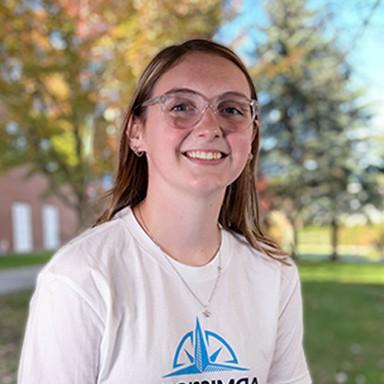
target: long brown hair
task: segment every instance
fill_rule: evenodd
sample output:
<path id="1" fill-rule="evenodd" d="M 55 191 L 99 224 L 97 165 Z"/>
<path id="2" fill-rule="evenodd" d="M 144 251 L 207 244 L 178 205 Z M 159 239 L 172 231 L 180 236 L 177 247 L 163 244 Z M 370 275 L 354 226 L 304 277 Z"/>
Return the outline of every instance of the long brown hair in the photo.
<path id="1" fill-rule="evenodd" d="M 114 186 L 108 194 L 110 198 L 109 205 L 98 219 L 96 225 L 111 220 L 114 215 L 122 209 L 128 206 L 134 207 L 146 197 L 148 181 L 148 174 L 146 156 L 139 157 L 130 149 L 127 131 L 132 127 L 130 123 L 134 117 L 145 119 L 145 109 L 141 105 L 150 98 L 154 86 L 161 76 L 190 53 L 199 52 L 219 56 L 232 62 L 243 72 L 249 84 L 252 100 L 257 98 L 256 90 L 252 80 L 245 66 L 237 55 L 227 47 L 208 40 L 194 39 L 180 44 L 170 46 L 160 51 L 147 66 L 138 82 L 137 88 L 125 115 L 122 127 L 119 152 L 118 168 Z M 253 247 L 273 258 L 284 262 L 288 257 L 273 241 L 266 237 L 260 225 L 260 216 L 258 198 L 256 188 L 256 175 L 255 170 L 259 149 L 259 122 L 257 117 L 254 123 L 255 134 L 251 151 L 253 156 L 237 179 L 227 188 L 218 220 L 224 229 L 243 235 Z"/>

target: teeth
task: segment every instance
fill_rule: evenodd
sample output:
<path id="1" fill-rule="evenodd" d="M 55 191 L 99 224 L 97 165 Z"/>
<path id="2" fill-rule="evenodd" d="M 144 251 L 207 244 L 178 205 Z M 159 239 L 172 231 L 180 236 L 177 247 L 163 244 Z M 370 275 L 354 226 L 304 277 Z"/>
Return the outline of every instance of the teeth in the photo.
<path id="1" fill-rule="evenodd" d="M 210 152 L 196 151 L 192 151 L 186 153 L 189 158 L 201 159 L 208 160 L 216 160 L 221 159 L 223 155 L 222 154 L 221 152 Z"/>

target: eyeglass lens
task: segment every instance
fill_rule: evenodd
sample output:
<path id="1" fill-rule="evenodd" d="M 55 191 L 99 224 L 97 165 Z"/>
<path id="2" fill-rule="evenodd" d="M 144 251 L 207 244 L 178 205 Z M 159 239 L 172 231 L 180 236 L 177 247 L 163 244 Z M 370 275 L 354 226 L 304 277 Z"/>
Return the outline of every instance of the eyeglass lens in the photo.
<path id="1" fill-rule="evenodd" d="M 210 105 L 207 100 L 198 94 L 190 93 L 179 93 L 167 94 L 161 101 L 163 111 L 171 122 L 178 128 L 189 128 L 197 124 L 201 119 L 204 112 L 209 108 L 214 112 L 219 123 L 223 129 L 230 130 L 243 130 L 249 128 L 253 121 L 255 116 L 255 112 L 250 101 L 245 97 L 234 95 L 224 97 L 217 100 L 214 105 Z"/>

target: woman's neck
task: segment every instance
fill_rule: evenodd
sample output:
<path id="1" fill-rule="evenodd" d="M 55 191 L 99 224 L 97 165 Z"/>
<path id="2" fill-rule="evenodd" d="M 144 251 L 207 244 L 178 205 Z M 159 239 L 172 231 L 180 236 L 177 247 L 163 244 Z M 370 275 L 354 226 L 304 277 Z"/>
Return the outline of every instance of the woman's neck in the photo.
<path id="1" fill-rule="evenodd" d="M 216 254 L 220 245 L 221 239 L 218 224 L 218 219 L 223 198 L 225 193 L 216 194 L 210 197 L 199 198 L 199 197 L 182 194 L 177 195 L 173 194 L 171 199 L 158 193 L 154 194 L 149 191 L 146 198 L 134 210 L 135 216 L 151 238 L 158 245 L 170 256 L 182 263 L 190 265 L 199 266 L 207 264 Z"/>

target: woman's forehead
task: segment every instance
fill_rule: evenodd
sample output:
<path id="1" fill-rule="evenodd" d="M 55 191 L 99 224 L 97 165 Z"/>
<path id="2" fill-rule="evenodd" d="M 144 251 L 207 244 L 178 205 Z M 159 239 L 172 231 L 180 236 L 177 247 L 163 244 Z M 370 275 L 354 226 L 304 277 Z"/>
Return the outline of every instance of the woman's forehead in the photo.
<path id="1" fill-rule="evenodd" d="M 173 88 L 186 88 L 203 94 L 210 97 L 229 92 L 236 92 L 241 93 L 249 97 L 251 96 L 251 91 L 246 76 L 239 67 L 229 60 L 217 55 L 213 54 L 198 52 L 194 52 L 187 55 L 163 74 L 156 83 L 153 89 L 152 95 L 157 96 L 166 92 Z"/>

